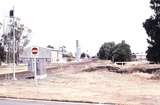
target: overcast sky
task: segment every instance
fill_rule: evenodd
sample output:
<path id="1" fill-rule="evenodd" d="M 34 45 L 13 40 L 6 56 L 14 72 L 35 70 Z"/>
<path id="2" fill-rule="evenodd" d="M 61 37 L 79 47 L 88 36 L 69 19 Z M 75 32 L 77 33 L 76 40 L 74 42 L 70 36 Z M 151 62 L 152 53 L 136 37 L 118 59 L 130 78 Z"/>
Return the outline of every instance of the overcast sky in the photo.
<path id="1" fill-rule="evenodd" d="M 92 56 L 98 52 L 100 46 L 105 42 L 114 41 L 117 43 L 121 42 L 121 40 L 126 40 L 127 43 L 130 44 L 132 52 L 145 52 L 148 45 L 146 41 L 147 35 L 145 31 L 142 26 L 142 24 L 145 20 L 151 16 L 152 12 L 149 6 L 149 0 L 0 0 L 0 21 L 2 22 L 3 18 L 8 15 L 9 10 L 12 9 L 13 5 L 15 6 L 15 15 L 21 18 L 21 22 L 23 23 L 33 31 L 30 45 L 46 46 L 49 44 L 54 46 L 58 46 L 65 45 L 69 51 L 75 52 L 75 40 L 79 40 L 82 52 L 88 51 Z"/>

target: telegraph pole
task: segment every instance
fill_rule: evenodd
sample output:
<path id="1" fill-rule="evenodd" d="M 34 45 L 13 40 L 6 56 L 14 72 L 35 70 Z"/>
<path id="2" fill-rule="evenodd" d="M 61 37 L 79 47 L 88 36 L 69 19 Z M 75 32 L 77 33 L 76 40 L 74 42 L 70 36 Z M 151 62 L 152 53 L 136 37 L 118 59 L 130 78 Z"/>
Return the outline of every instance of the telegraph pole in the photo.
<path id="1" fill-rule="evenodd" d="M 16 64 L 15 59 L 15 46 L 16 48 L 15 43 L 15 23 L 14 10 L 14 5 L 12 10 L 10 10 L 10 18 L 12 18 L 13 24 L 13 28 L 12 26 L 13 30 L 13 80 L 16 80 L 15 71 L 15 65 L 16 67 L 15 62 Z"/>

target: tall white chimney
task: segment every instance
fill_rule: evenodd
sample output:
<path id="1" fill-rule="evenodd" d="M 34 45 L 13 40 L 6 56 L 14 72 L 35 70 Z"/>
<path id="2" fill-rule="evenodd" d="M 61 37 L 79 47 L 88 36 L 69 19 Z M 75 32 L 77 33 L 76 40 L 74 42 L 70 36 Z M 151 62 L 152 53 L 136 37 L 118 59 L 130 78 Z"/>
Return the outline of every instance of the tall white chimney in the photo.
<path id="1" fill-rule="evenodd" d="M 79 63 L 80 58 L 81 50 L 80 52 L 79 40 L 76 40 L 76 59 Z"/>

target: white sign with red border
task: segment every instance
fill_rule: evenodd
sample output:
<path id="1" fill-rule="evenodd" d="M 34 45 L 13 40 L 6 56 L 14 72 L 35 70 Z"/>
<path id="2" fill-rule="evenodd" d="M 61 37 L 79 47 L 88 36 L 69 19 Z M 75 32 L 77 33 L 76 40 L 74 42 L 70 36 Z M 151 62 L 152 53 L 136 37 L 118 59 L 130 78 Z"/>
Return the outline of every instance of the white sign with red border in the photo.
<path id="1" fill-rule="evenodd" d="M 32 47 L 31 52 L 31 53 L 33 57 L 37 57 L 37 56 L 39 53 L 39 48 L 37 47 Z"/>

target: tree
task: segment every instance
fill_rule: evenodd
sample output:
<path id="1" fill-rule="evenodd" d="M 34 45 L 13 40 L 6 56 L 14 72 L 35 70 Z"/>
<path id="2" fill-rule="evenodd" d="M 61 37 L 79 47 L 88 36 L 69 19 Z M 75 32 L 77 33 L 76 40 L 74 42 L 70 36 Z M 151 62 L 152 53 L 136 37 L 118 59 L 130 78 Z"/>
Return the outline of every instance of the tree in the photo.
<path id="1" fill-rule="evenodd" d="M 88 57 L 86 58 L 90 58 L 89 54 L 83 52 L 80 57 L 81 58 L 83 58 L 81 59 Z"/>
<path id="2" fill-rule="evenodd" d="M 123 41 L 115 46 L 113 51 L 112 54 L 112 60 L 115 61 L 121 61 L 119 62 L 126 61 L 130 61 L 131 59 L 131 53 L 130 46 L 127 44 L 126 44 L 124 40 Z"/>
<path id="3" fill-rule="evenodd" d="M 115 43 L 113 42 L 109 42 L 105 43 L 101 46 L 99 51 L 97 55 L 100 59 L 104 59 L 105 61 L 105 59 L 110 60 L 112 60 L 112 53 L 114 49 L 115 45 Z"/>
<path id="4" fill-rule="evenodd" d="M 86 56 L 87 55 L 83 52 L 80 57 L 81 58 L 85 58 Z"/>
<path id="5" fill-rule="evenodd" d="M 6 56 L 5 58 L 6 52 L 5 53 L 4 48 L 0 42 L 0 64 L 1 66 L 1 62 L 5 62 L 6 58 Z"/>
<path id="6" fill-rule="evenodd" d="M 154 13 L 149 19 L 145 19 L 147 20 L 143 23 L 143 26 L 149 38 L 148 37 L 147 41 L 149 44 L 147 51 L 146 50 L 147 55 L 148 56 L 146 56 L 148 60 L 156 63 L 160 63 L 160 0 L 151 0 L 150 3 L 151 7 L 150 5 L 151 9 L 155 12 Z"/>
<path id="7" fill-rule="evenodd" d="M 6 24 L 9 24 L 6 30 L 8 31 L 4 32 L 1 38 L 2 44 L 3 42 L 4 47 L 6 50 L 7 61 L 8 63 L 12 63 L 13 61 L 13 57 L 14 43 L 13 38 L 14 40 L 14 32 L 15 34 L 15 55 L 16 63 L 18 63 L 19 58 L 19 54 L 23 51 L 24 47 L 26 47 L 30 41 L 30 39 L 31 29 L 29 29 L 22 24 L 20 24 L 20 20 L 19 18 L 15 18 L 13 22 L 13 20 L 14 19 L 10 18 L 8 23 Z"/>
<path id="8" fill-rule="evenodd" d="M 117 45 L 113 42 L 104 43 L 101 47 L 98 53 L 98 57 L 101 59 L 107 60 L 118 61 L 130 61 L 131 57 L 131 52 L 130 47 L 129 45 L 125 43 L 125 41 L 120 42 L 122 43 L 117 44 Z"/>

